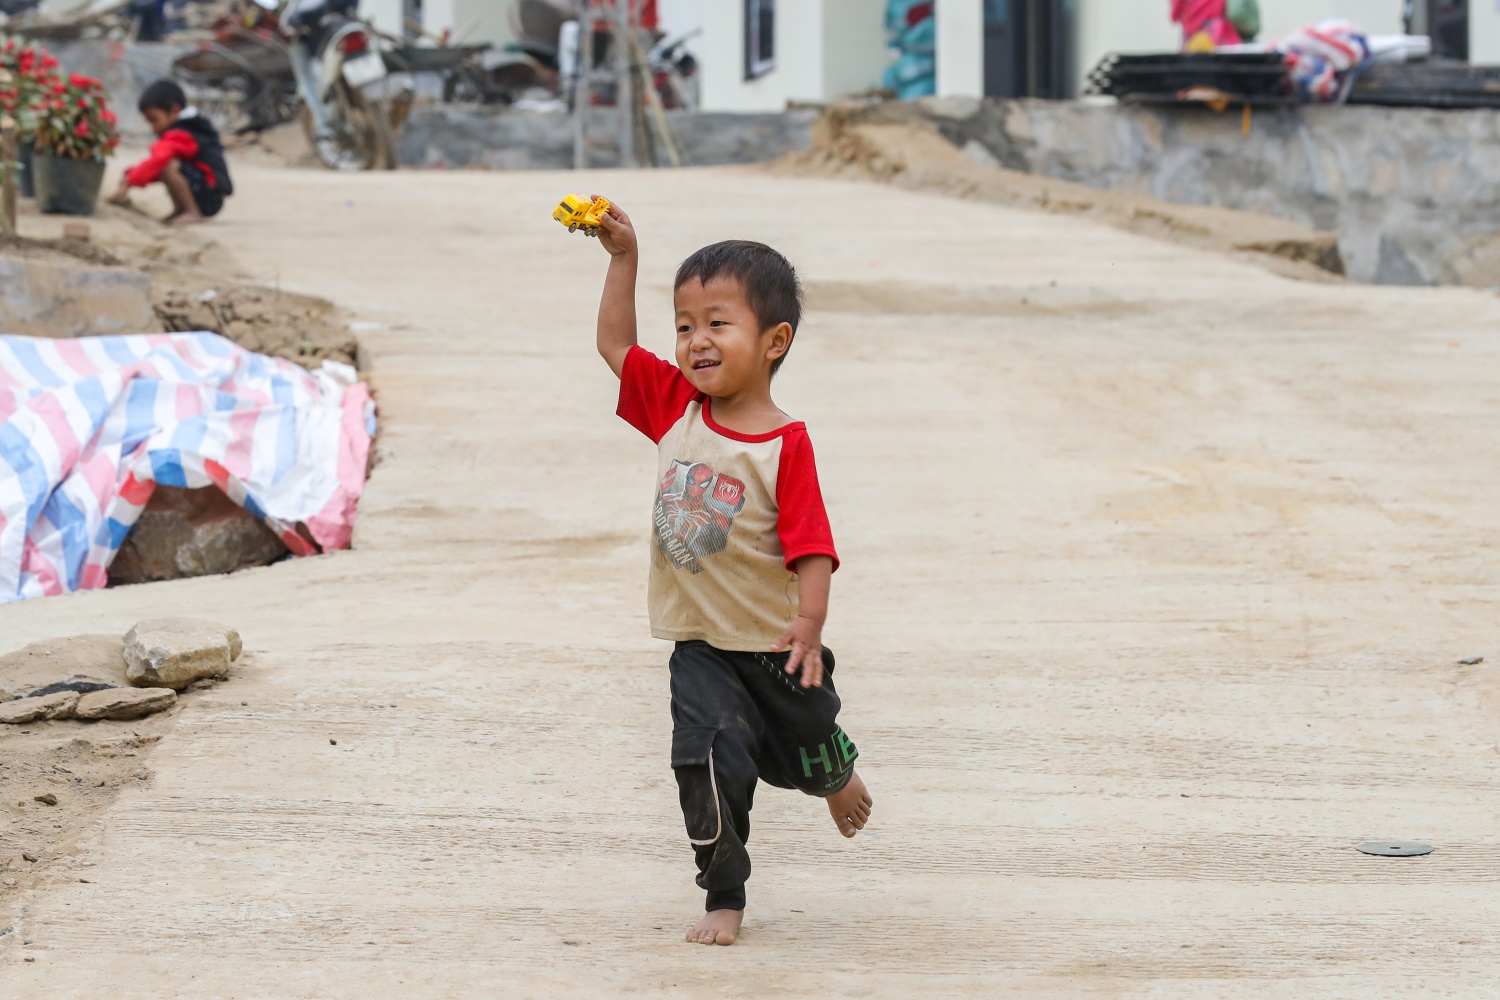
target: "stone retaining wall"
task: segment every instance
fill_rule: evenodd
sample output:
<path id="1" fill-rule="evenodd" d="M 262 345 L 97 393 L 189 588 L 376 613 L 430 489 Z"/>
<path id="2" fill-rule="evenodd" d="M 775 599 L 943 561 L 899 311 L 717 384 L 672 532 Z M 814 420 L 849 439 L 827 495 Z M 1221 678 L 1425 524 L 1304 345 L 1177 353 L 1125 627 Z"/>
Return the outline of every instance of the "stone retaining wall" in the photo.
<path id="1" fill-rule="evenodd" d="M 423 167 L 513 169 L 565 169 L 573 167 L 573 124 L 568 114 L 531 112 L 491 106 L 435 105 L 414 109 L 399 139 L 399 159 L 402 166 Z M 816 111 L 796 110 L 783 113 L 735 113 L 671 112 L 668 117 L 691 165 L 703 166 L 763 162 L 808 146 Z M 599 167 L 619 166 L 619 153 L 613 139 L 616 117 L 612 111 L 601 111 L 591 132 L 590 166 Z"/>
<path id="2" fill-rule="evenodd" d="M 1350 277 L 1383 284 L 1500 284 L 1500 111 L 1440 111 L 1356 106 L 1254 111 L 1246 135 L 1239 108 L 1217 113 L 1202 107 L 1152 107 L 1029 100 L 978 102 L 932 101 L 922 108 L 958 146 L 975 141 L 1006 166 L 1101 188 L 1138 193 L 1177 203 L 1219 206 L 1291 218 L 1337 234 Z"/>

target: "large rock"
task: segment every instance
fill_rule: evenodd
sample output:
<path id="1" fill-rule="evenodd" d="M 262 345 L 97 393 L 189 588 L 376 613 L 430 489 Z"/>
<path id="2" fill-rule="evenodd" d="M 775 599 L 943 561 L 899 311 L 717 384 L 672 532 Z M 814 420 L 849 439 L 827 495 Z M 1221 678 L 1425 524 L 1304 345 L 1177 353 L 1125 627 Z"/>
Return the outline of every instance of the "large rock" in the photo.
<path id="1" fill-rule="evenodd" d="M 17 699 L 0 705 L 0 723 L 13 724 L 22 724 L 38 721 L 67 718 L 72 715 L 80 698 L 77 692 L 66 691 L 50 695 Z"/>
<path id="2" fill-rule="evenodd" d="M 228 674 L 231 662 L 241 653 L 242 645 L 238 632 L 230 627 L 201 619 L 170 618 L 141 621 L 125 635 L 126 677 L 131 684 L 140 687 L 166 687 L 180 691 L 196 680 Z"/>
<path id="3" fill-rule="evenodd" d="M 163 326 L 150 305 L 151 278 L 139 270 L 82 259 L 57 249 L 62 244 L 45 241 L 11 241 L 0 256 L 0 316 L 7 333 L 52 338 L 66 338 L 160 330 Z M 91 244 L 82 244 L 85 255 L 108 259 L 108 255 L 95 250 L 91 256 L 87 251 Z"/>
<path id="4" fill-rule="evenodd" d="M 0 657 L 0 703 L 40 693 L 47 694 L 62 690 L 84 692 L 126 685 L 123 639 L 118 636 L 89 634 L 41 641 Z"/>
<path id="5" fill-rule="evenodd" d="M 286 557 L 288 549 L 274 532 L 215 487 L 188 489 L 158 485 L 110 566 L 108 573 L 110 584 L 130 584 L 227 573 L 245 567 L 266 565 Z"/>
<path id="6" fill-rule="evenodd" d="M 93 692 L 80 696 L 74 711 L 75 718 L 90 720 L 131 720 L 162 711 L 171 707 L 176 701 L 176 692 L 170 688 L 118 688 Z"/>

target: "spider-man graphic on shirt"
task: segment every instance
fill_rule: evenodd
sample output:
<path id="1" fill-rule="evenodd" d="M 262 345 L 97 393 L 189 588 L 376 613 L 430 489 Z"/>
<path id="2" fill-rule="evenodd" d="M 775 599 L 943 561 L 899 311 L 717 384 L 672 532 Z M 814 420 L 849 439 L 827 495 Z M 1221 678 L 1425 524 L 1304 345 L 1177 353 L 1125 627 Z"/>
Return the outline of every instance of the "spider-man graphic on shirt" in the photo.
<path id="1" fill-rule="evenodd" d="M 724 550 L 733 520 L 745 504 L 744 483 L 729 476 L 717 474 L 707 463 L 675 460 L 662 482 L 654 513 L 658 546 L 668 561 L 695 574 L 702 571 L 698 561 Z"/>

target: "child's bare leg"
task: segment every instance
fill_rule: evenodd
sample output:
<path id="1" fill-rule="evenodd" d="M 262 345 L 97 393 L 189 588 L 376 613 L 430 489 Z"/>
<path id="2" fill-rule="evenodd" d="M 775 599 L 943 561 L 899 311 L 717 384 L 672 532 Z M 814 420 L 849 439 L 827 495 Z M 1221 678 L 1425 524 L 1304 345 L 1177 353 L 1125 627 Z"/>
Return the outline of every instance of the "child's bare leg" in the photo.
<path id="1" fill-rule="evenodd" d="M 865 784 L 855 771 L 842 790 L 826 798 L 830 812 L 841 833 L 848 838 L 854 837 L 858 831 L 864 828 L 871 813 L 873 802 Z"/>
<path id="2" fill-rule="evenodd" d="M 735 943 L 743 918 L 743 910 L 719 909 L 709 912 L 693 927 L 686 932 L 685 939 L 689 942 L 710 945 L 716 944 L 727 946 Z"/>
<path id="3" fill-rule="evenodd" d="M 182 172 L 179 161 L 174 159 L 169 162 L 161 175 L 161 179 L 171 198 L 173 205 L 173 213 L 164 221 L 174 225 L 180 225 L 198 223 L 205 221 L 198 209 L 187 180 Z"/>

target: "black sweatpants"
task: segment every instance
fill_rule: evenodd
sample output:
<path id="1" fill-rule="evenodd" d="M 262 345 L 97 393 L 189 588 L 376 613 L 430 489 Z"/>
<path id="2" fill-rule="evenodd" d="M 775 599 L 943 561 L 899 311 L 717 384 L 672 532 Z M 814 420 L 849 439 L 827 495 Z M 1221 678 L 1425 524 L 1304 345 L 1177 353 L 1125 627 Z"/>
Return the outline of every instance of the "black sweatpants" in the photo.
<path id="1" fill-rule="evenodd" d="M 694 848 L 699 872 L 696 883 L 707 891 L 706 910 L 745 908 L 745 885 L 752 868 L 745 845 L 749 835 L 749 817 L 757 780 L 824 798 L 838 792 L 848 783 L 858 751 L 835 721 L 841 704 L 833 685 L 834 656 L 825 646 L 822 653 L 825 670 L 822 687 L 801 688 L 799 678 L 784 673 L 790 653 L 768 654 L 719 650 L 702 641 L 678 642 L 670 662 L 673 731 L 672 760 L 689 839 Z"/>

